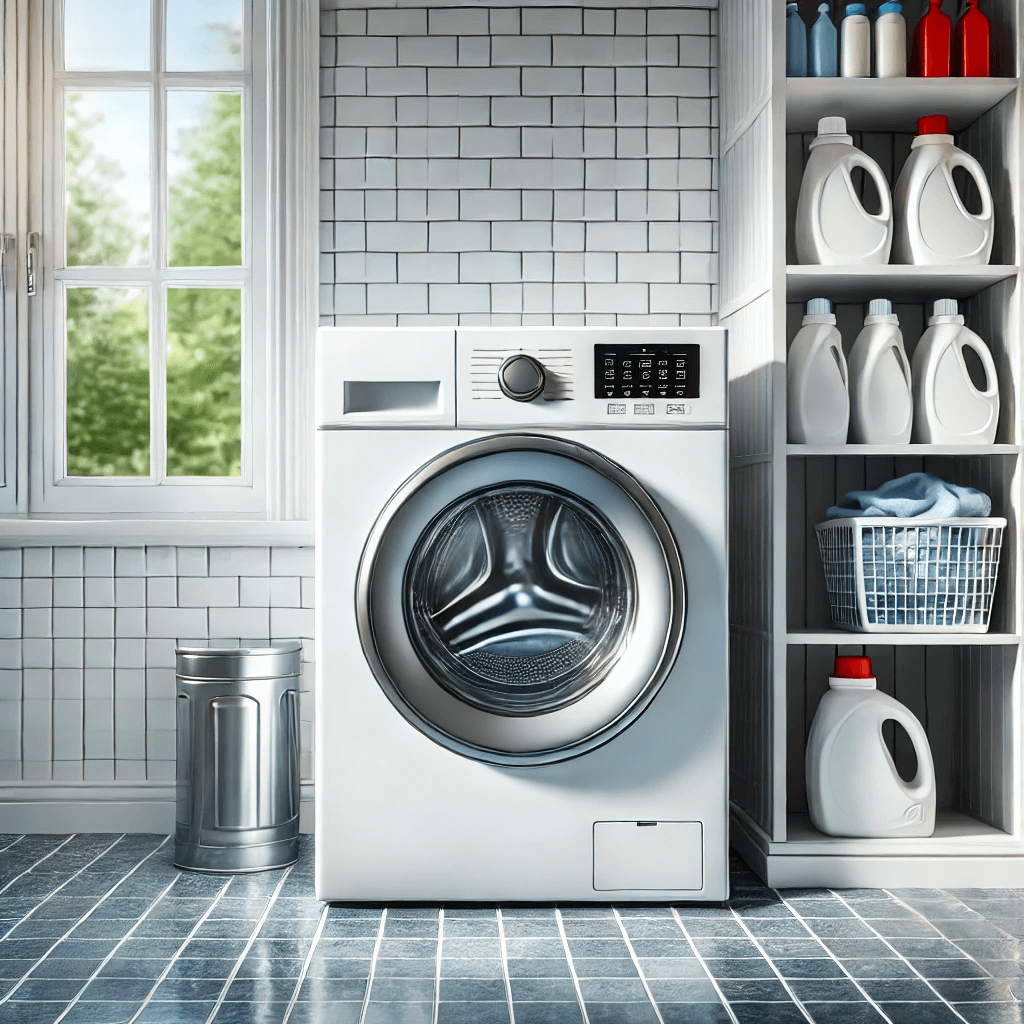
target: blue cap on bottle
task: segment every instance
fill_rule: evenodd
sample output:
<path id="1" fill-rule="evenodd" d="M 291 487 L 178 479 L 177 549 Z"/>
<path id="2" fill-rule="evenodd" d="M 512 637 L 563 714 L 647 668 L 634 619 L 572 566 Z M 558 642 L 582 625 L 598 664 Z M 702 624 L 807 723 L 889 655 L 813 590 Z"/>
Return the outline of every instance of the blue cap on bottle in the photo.
<path id="1" fill-rule="evenodd" d="M 862 3 L 853 3 L 851 4 L 847 4 L 846 11 L 847 16 L 854 15 L 866 15 L 866 5 Z"/>
<path id="2" fill-rule="evenodd" d="M 902 13 L 902 4 L 893 0 L 888 1 L 880 5 L 877 13 L 880 15 L 890 13 L 894 13 L 898 14 Z"/>
<path id="3" fill-rule="evenodd" d="M 798 4 L 795 2 L 788 2 L 787 5 L 787 12 L 798 12 Z"/>
<path id="4" fill-rule="evenodd" d="M 832 313 L 832 305 L 831 301 L 825 298 L 813 298 L 808 301 L 806 308 L 807 315 L 826 315 Z"/>
<path id="5" fill-rule="evenodd" d="M 892 315 L 892 304 L 890 300 L 886 299 L 873 299 L 869 301 L 868 316 L 885 316 Z"/>
<path id="6" fill-rule="evenodd" d="M 818 7 L 818 12 L 827 18 L 830 10 L 830 5 L 827 3 L 821 3 Z"/>

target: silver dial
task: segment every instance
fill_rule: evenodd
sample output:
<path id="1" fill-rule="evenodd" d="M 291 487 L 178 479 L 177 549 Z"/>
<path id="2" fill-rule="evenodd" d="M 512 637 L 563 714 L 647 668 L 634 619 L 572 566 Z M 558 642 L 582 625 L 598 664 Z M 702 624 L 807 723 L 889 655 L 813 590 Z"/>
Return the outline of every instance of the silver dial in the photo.
<path id="1" fill-rule="evenodd" d="M 543 365 L 534 357 L 518 352 L 504 360 L 498 371 L 498 383 L 503 394 L 516 401 L 523 402 L 533 401 L 543 393 L 545 382 L 545 373 Z"/>

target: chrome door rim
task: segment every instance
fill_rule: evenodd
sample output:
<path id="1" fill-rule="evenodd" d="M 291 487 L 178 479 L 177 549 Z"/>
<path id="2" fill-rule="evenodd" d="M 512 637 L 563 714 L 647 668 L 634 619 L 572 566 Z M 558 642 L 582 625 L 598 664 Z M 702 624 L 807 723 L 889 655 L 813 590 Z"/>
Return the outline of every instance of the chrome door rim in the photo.
<path id="1" fill-rule="evenodd" d="M 664 681 L 677 656 L 685 624 L 685 580 L 679 551 L 666 519 L 642 486 L 625 469 L 583 444 L 549 436 L 501 434 L 470 441 L 445 451 L 410 476 L 396 491 L 378 517 L 365 544 L 356 579 L 356 618 L 361 644 L 370 667 L 387 698 L 412 725 L 441 745 L 478 760 L 503 765 L 535 765 L 569 759 L 605 743 L 643 713 Z M 636 627 L 622 656 L 602 682 L 570 706 L 548 713 L 516 718 L 477 709 L 453 696 L 436 682 L 417 657 L 407 634 L 400 597 L 405 563 L 427 522 L 452 500 L 479 487 L 505 482 L 557 485 L 597 505 L 623 537 L 635 563 L 638 585 Z"/>

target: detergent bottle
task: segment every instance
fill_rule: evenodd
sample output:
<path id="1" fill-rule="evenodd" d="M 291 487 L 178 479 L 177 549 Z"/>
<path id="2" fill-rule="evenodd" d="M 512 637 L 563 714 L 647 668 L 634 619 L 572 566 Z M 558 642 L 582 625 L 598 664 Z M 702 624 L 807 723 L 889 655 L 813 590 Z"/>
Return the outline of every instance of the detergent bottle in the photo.
<path id="1" fill-rule="evenodd" d="M 850 411 L 847 364 L 842 349 L 842 342 L 830 301 L 822 297 L 808 301 L 802 324 L 789 349 L 787 364 L 788 394 L 788 438 L 791 443 L 818 444 L 842 444 L 846 442 Z"/>
<path id="2" fill-rule="evenodd" d="M 828 3 L 821 3 L 818 7 L 819 16 L 811 26 L 808 43 L 808 74 L 813 77 L 836 77 L 838 73 L 837 44 L 837 31 L 830 18 Z"/>
<path id="3" fill-rule="evenodd" d="M 914 407 L 910 363 L 906 354 L 897 316 L 893 314 L 891 301 L 884 299 L 875 299 L 870 302 L 867 317 L 850 353 L 850 440 L 855 443 L 876 444 L 907 444 L 911 439 Z"/>
<path id="4" fill-rule="evenodd" d="M 928 9 L 919 20 L 914 31 L 911 59 L 910 75 L 922 77 L 950 77 L 952 21 L 941 9 L 942 0 L 928 0 Z"/>
<path id="5" fill-rule="evenodd" d="M 936 797 L 934 768 L 927 736 L 918 719 L 908 709 L 893 698 L 877 690 L 869 657 L 837 657 L 828 690 L 820 701 L 808 738 L 805 759 L 808 804 L 812 824 L 820 831 L 831 836 L 900 838 L 931 836 L 934 830 Z M 909 783 L 901 779 L 883 737 L 882 728 L 886 720 L 894 720 L 905 728 L 915 749 L 918 768 L 915 778 Z"/>
<path id="6" fill-rule="evenodd" d="M 917 136 L 898 179 L 894 195 L 895 224 L 892 251 L 892 262 L 919 265 L 987 264 L 990 259 L 994 235 L 992 195 L 984 172 L 977 160 L 955 146 L 944 114 L 919 118 Z M 981 212 L 975 215 L 966 208 L 955 185 L 952 171 L 961 166 L 973 179 L 981 199 Z"/>
<path id="7" fill-rule="evenodd" d="M 945 444 L 991 444 L 995 440 L 1000 404 L 996 369 L 989 349 L 979 336 L 964 326 L 964 317 L 959 314 L 956 299 L 940 299 L 935 302 L 928 326 L 917 345 L 912 363 L 915 414 L 913 440 L 920 443 Z M 979 389 L 971 379 L 964 356 L 964 349 L 972 349 L 980 361 L 986 377 L 984 390 Z"/>
<path id="8" fill-rule="evenodd" d="M 870 50 L 871 30 L 870 23 L 866 14 L 866 5 L 862 3 L 846 4 L 846 15 L 841 23 L 841 31 L 840 60 L 842 77 L 869 77 L 871 73 L 871 63 Z"/>
<path id="9" fill-rule="evenodd" d="M 968 6 L 954 29 L 953 56 L 953 71 L 958 75 L 964 77 L 988 77 L 990 73 L 990 21 L 979 8 L 979 0 L 968 0 Z"/>
<path id="10" fill-rule="evenodd" d="M 786 73 L 788 77 L 807 77 L 807 36 L 806 27 L 799 13 L 797 3 L 791 1 L 787 4 L 786 25 L 786 43 L 787 65 Z"/>
<path id="11" fill-rule="evenodd" d="M 884 264 L 889 261 L 893 224 L 889 186 L 881 169 L 875 161 L 854 146 L 843 117 L 826 117 L 819 120 L 817 137 L 812 141 L 799 192 L 795 224 L 795 245 L 799 264 L 826 265 Z M 851 175 L 856 167 L 862 167 L 872 179 L 880 197 L 880 212 L 876 214 L 867 211 L 858 197 Z"/>
<path id="12" fill-rule="evenodd" d="M 879 78 L 906 77 L 907 73 L 907 55 L 906 24 L 902 14 L 902 4 L 893 0 L 879 6 L 875 23 L 875 76 Z"/>

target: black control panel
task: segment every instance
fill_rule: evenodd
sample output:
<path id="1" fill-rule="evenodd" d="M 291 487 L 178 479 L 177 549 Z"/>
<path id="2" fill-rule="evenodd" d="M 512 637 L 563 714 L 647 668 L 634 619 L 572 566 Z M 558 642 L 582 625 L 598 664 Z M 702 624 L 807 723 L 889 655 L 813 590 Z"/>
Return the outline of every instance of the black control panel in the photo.
<path id="1" fill-rule="evenodd" d="M 700 378 L 700 345 L 694 344 L 641 346 L 595 344 L 595 398 L 698 398 Z"/>

